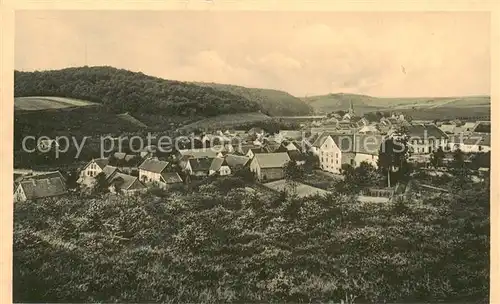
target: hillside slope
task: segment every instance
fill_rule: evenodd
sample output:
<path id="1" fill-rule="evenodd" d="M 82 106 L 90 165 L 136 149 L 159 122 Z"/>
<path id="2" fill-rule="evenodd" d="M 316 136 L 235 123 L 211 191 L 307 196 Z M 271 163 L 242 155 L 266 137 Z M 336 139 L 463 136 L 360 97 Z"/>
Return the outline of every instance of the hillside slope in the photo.
<path id="1" fill-rule="evenodd" d="M 241 96 L 251 101 L 255 102 L 262 108 L 262 112 L 272 116 L 282 116 L 305 115 L 312 113 L 312 107 L 299 98 L 293 96 L 286 92 L 278 90 L 255 88 L 249 88 L 240 86 L 214 83 L 201 83 L 197 82 L 196 84 L 201 86 L 210 87 L 220 90 L 226 91 L 236 95 Z"/>
<path id="2" fill-rule="evenodd" d="M 473 109 L 475 114 L 480 115 L 488 115 L 490 111 L 491 101 L 489 96 L 444 97 L 434 98 L 425 98 L 421 97 L 413 98 L 382 98 L 363 95 L 337 93 L 339 94 L 332 94 L 303 98 L 303 100 L 313 107 L 316 112 L 321 113 L 328 113 L 340 110 L 348 110 L 351 102 L 352 102 L 355 112 L 359 114 L 376 111 L 398 111 L 423 117 L 428 116 L 432 116 L 433 112 L 438 112 L 441 114 L 446 113 L 450 116 L 463 116 L 469 111 Z"/>
<path id="3" fill-rule="evenodd" d="M 188 83 L 163 79 L 125 70 L 103 66 L 101 67 L 86 67 L 68 68 L 59 70 L 28 72 L 15 71 L 15 97 L 28 96 L 57 96 L 78 99 L 103 104 L 106 109 L 118 113 L 128 112 L 132 114 L 139 113 L 148 113 L 183 116 L 187 117 L 197 115 L 208 117 L 228 113 L 256 112 L 261 109 L 258 104 L 238 95 L 223 90 L 219 90 L 209 87 L 204 87 Z"/>

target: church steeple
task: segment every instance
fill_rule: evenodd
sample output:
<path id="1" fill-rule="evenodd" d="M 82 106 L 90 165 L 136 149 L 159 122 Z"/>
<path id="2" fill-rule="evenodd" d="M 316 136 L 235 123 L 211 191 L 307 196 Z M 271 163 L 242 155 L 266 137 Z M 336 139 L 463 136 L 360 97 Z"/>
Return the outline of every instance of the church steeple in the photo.
<path id="1" fill-rule="evenodd" d="M 355 114 L 354 113 L 353 103 L 351 99 L 350 104 L 349 112 L 348 112 L 351 116 Z"/>

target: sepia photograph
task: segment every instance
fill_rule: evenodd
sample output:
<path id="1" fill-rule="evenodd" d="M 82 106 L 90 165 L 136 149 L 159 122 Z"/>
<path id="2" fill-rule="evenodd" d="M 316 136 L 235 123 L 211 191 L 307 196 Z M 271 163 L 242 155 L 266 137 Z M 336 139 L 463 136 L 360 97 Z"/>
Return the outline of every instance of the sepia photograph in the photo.
<path id="1" fill-rule="evenodd" d="M 491 13 L 484 11 L 399 12 L 367 11 L 77 10 L 15 10 L 14 29 L 14 80 L 12 300 L 21 303 L 490 303 L 490 276 L 491 62 Z"/>

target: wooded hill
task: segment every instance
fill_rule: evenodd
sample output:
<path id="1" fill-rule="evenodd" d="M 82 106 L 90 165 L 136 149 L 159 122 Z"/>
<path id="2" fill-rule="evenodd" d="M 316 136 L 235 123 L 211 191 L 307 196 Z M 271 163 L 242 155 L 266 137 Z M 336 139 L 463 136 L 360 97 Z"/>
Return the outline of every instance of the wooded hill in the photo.
<path id="1" fill-rule="evenodd" d="M 284 92 L 280 94 L 256 93 L 261 90 L 241 88 L 228 90 L 226 86 L 212 85 L 205 85 L 164 79 L 122 69 L 105 66 L 88 67 L 84 66 L 58 70 L 27 72 L 15 71 L 15 96 L 57 96 L 78 99 L 101 104 L 108 110 L 119 113 L 128 112 L 134 114 L 161 114 L 173 116 L 196 116 L 207 117 L 232 113 L 260 112 L 270 115 L 295 115 L 307 113 L 308 106 L 299 99 Z M 281 98 L 285 94 L 287 99 Z M 274 92 L 271 90 L 261 92 Z"/>

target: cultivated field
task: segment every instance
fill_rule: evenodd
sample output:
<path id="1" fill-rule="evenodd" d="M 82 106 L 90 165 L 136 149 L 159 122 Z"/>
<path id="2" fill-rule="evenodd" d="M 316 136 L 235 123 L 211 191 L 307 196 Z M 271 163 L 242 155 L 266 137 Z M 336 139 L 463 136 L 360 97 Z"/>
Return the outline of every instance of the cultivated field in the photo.
<path id="1" fill-rule="evenodd" d="M 60 97 L 44 97 L 35 96 L 31 97 L 15 97 L 14 102 L 15 110 L 34 111 L 38 110 L 57 109 L 73 107 L 77 107 L 94 106 L 98 104 L 82 100 Z"/>
<path id="2" fill-rule="evenodd" d="M 182 127 L 181 130 L 207 129 L 211 129 L 230 128 L 239 125 L 243 124 L 259 122 L 271 120 L 272 118 L 264 114 L 257 112 L 252 113 L 248 113 L 230 114 L 220 115 L 200 120 Z"/>

